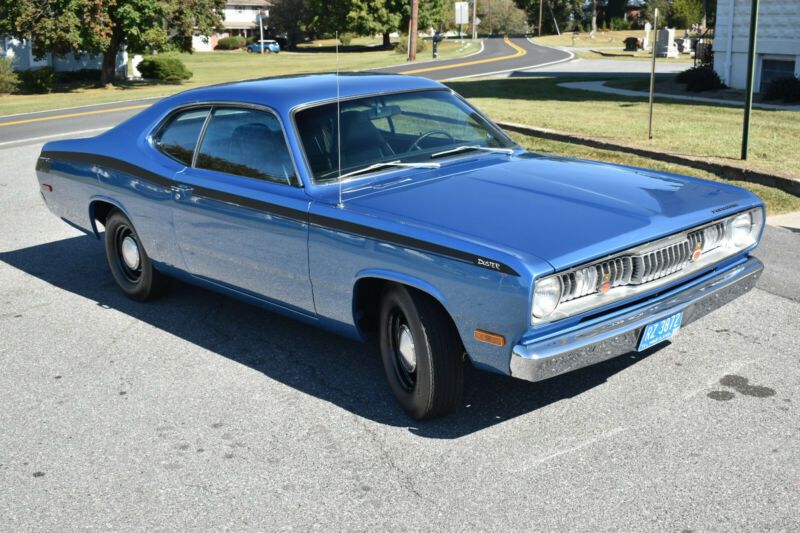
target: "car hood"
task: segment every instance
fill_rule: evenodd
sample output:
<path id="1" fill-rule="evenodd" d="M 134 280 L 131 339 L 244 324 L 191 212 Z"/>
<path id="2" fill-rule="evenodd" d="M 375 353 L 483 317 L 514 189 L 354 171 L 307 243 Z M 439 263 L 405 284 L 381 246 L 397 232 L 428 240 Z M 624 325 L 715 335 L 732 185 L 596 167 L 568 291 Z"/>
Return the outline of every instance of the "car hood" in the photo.
<path id="1" fill-rule="evenodd" d="M 393 218 L 400 222 L 437 229 L 518 256 L 532 255 L 549 262 L 557 271 L 695 226 L 760 203 L 754 195 L 737 187 L 698 179 L 610 164 L 525 153 L 510 157 L 492 154 L 445 164 L 442 168 L 409 178 L 409 172 L 403 172 L 383 181 L 352 188 L 346 192 L 347 207 L 375 216 Z"/>

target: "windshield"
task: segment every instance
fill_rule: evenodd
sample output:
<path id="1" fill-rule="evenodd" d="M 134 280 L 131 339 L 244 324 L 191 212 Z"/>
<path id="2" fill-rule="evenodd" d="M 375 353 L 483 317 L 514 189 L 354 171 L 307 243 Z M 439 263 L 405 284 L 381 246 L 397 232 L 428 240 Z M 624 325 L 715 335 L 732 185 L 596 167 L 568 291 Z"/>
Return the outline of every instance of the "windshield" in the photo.
<path id="1" fill-rule="evenodd" d="M 442 158 L 442 152 L 467 145 L 473 149 L 453 150 L 452 157 L 460 156 L 481 148 L 510 148 L 516 146 L 505 134 L 492 125 L 465 102 L 447 90 L 433 90 L 367 97 L 342 101 L 339 122 L 341 126 L 341 176 L 361 174 L 360 170 L 374 167 L 373 172 L 393 167 L 379 163 L 415 163 L 430 162 L 433 157 Z M 301 141 L 315 182 L 335 181 L 340 176 L 337 143 L 337 103 L 329 103 L 304 109 L 296 113 L 295 118 Z"/>

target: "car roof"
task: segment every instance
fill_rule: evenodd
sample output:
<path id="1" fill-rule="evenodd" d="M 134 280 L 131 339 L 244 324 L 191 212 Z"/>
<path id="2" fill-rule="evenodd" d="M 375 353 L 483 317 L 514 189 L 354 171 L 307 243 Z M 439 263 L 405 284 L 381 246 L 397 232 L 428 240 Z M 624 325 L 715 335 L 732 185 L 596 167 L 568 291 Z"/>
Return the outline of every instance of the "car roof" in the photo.
<path id="1" fill-rule="evenodd" d="M 214 102 L 237 102 L 266 105 L 276 110 L 286 112 L 301 105 L 336 99 L 337 95 L 337 74 L 329 73 L 267 78 L 222 84 L 189 90 L 163 100 L 164 104 L 175 106 L 191 103 Z M 348 98 L 385 93 L 445 88 L 440 83 L 424 78 L 393 74 L 369 73 L 343 73 L 338 76 L 338 93 L 341 98 Z"/>

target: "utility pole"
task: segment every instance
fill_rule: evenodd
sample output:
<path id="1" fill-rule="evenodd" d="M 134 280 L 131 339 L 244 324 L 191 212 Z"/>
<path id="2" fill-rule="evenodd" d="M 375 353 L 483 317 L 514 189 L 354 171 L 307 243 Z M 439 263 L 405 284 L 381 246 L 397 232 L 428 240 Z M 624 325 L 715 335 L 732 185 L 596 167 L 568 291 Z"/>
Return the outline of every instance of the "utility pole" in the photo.
<path id="1" fill-rule="evenodd" d="M 747 82 L 746 89 L 742 140 L 741 157 L 742 160 L 747 160 L 748 156 L 749 136 L 750 125 L 754 84 L 756 46 L 758 18 L 759 0 L 752 0 L 750 25 L 748 55 Z"/>
<path id="2" fill-rule="evenodd" d="M 409 38 L 408 61 L 416 61 L 416 54 L 418 31 L 418 16 L 419 0 L 411 0 L 411 15 L 409 25 Z"/>
<path id="3" fill-rule="evenodd" d="M 542 36 L 542 26 L 543 10 L 543 6 L 544 0 L 540 0 L 539 3 L 539 8 L 538 29 L 537 36 L 541 38 Z"/>
<path id="4" fill-rule="evenodd" d="M 652 140 L 653 136 L 652 130 L 653 116 L 654 90 L 655 80 L 656 53 L 658 37 L 658 20 L 659 12 L 658 8 L 655 8 L 654 13 L 654 36 L 652 52 L 652 59 L 649 98 L 649 114 L 648 135 L 648 139 Z"/>
<path id="5" fill-rule="evenodd" d="M 477 39 L 477 0 L 473 0 L 472 24 L 473 30 L 472 35 L 472 39 L 475 40 Z"/>

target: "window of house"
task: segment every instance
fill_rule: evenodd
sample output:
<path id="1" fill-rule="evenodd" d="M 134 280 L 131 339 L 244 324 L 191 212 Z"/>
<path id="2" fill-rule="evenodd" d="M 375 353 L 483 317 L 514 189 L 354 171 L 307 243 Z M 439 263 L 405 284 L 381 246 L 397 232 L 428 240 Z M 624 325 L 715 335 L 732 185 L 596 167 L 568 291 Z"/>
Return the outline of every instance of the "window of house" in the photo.
<path id="1" fill-rule="evenodd" d="M 796 63 L 794 58 L 786 57 L 787 58 L 764 57 L 761 63 L 760 91 L 764 92 L 772 81 L 778 79 L 793 78 L 795 74 Z"/>

